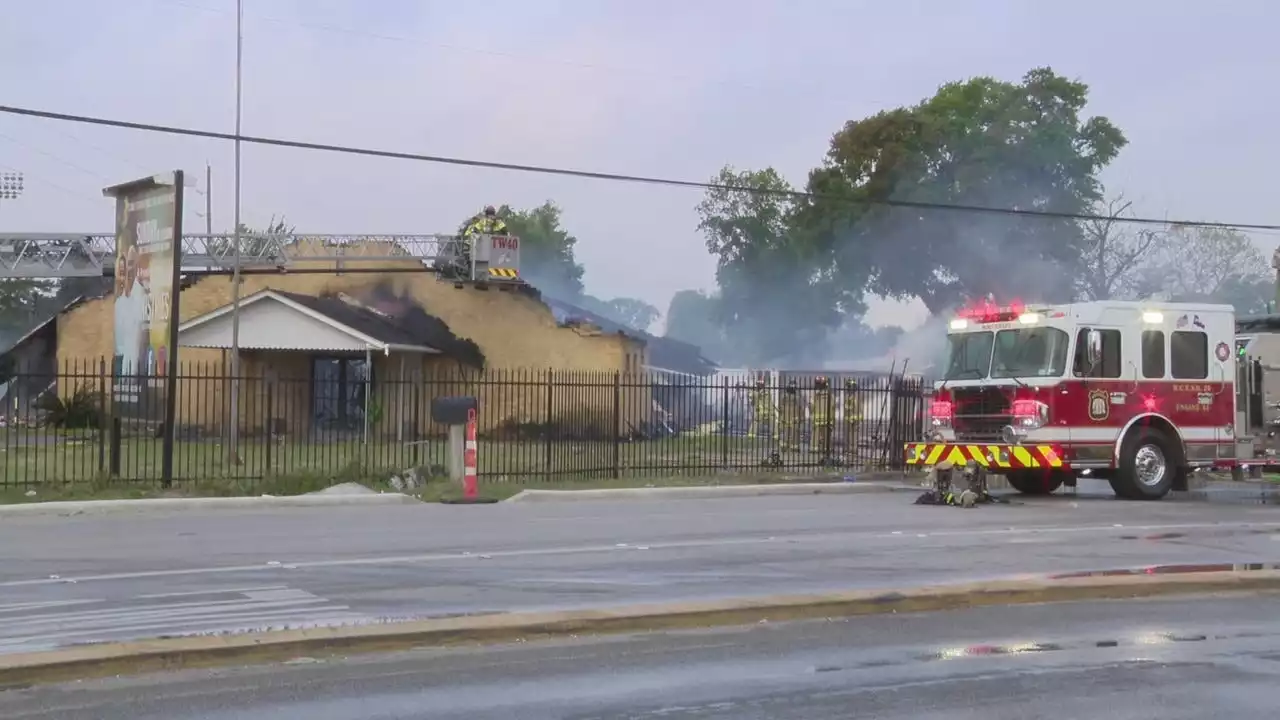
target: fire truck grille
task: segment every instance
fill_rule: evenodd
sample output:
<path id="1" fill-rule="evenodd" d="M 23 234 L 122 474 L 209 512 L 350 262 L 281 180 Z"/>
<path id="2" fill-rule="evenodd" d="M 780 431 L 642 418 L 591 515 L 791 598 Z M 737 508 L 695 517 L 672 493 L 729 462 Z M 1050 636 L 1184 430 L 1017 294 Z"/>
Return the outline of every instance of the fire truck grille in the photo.
<path id="1" fill-rule="evenodd" d="M 957 440 L 961 442 L 983 442 L 1000 440 L 1001 429 L 1012 423 L 1011 400 L 1002 388 L 989 387 L 958 388 L 952 391 L 955 402 L 955 414 L 953 420 L 953 425 Z"/>

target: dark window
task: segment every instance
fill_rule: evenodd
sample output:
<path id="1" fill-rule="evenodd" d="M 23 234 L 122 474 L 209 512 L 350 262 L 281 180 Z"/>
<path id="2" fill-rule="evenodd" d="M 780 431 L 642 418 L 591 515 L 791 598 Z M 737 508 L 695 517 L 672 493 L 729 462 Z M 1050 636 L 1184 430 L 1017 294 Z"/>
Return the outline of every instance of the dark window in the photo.
<path id="1" fill-rule="evenodd" d="M 1077 336 L 1073 368 L 1073 375 L 1085 377 L 1111 379 L 1121 377 L 1121 333 L 1117 330 L 1099 330 L 1102 338 L 1102 359 L 1092 370 L 1086 374 L 1086 351 L 1088 330 L 1082 329 Z"/>
<path id="2" fill-rule="evenodd" d="M 1165 375 L 1166 354 L 1165 347 L 1165 335 L 1163 331 L 1155 330 L 1147 330 L 1142 332 L 1142 367 L 1143 377 L 1149 379 L 1162 379 Z"/>
<path id="3" fill-rule="evenodd" d="M 1209 344 L 1207 334 L 1199 331 L 1174 331 L 1171 336 L 1170 349 L 1172 377 L 1176 379 L 1204 379 L 1208 378 L 1209 358 Z"/>
<path id="4" fill-rule="evenodd" d="M 362 431 L 364 424 L 366 391 L 371 380 L 369 365 L 363 357 L 314 357 L 312 361 L 312 410 L 316 429 L 331 430 Z"/>

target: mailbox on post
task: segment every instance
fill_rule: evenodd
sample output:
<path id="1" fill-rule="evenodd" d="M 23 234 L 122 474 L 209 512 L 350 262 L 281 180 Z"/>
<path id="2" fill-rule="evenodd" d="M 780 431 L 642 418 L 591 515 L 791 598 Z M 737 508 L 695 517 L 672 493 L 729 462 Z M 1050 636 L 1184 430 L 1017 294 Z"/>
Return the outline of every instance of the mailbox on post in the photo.
<path id="1" fill-rule="evenodd" d="M 446 460 L 450 480 L 463 486 L 465 494 L 469 497 L 475 495 L 475 420 L 478 403 L 476 398 L 471 396 L 448 396 L 433 398 L 431 402 L 431 416 L 433 421 L 448 426 L 448 436 Z"/>

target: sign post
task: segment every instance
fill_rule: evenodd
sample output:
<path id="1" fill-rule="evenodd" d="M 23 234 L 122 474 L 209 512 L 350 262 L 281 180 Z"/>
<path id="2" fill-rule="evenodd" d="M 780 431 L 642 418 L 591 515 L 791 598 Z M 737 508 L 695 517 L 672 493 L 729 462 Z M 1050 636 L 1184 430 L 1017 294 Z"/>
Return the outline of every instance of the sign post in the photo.
<path id="1" fill-rule="evenodd" d="M 113 417 L 147 428 L 159 424 L 163 432 L 162 483 L 167 489 L 172 483 L 177 391 L 179 302 L 184 173 L 180 169 L 103 189 L 104 196 L 116 198 L 114 285 L 114 353 L 111 406 Z"/>

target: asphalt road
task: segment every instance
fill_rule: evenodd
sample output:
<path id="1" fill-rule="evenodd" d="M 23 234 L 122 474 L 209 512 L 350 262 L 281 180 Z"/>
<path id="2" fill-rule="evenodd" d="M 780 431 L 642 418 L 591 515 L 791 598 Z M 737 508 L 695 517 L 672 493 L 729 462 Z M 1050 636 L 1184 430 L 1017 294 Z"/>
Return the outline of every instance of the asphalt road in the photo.
<path id="1" fill-rule="evenodd" d="M 0 692 L 0 715 L 11 720 L 135 720 L 197 718 L 204 720 L 407 720 L 411 719 L 524 720 L 835 720 L 861 716 L 881 720 L 1201 720 L 1214 717 L 1267 720 L 1275 717 L 1280 674 L 1280 621 L 1275 618 L 1276 596 L 1193 599 L 1036 606 L 758 626 L 742 629 L 420 652 L 326 662 L 301 659 L 286 665 L 215 671 L 197 671 Z"/>
<path id="2" fill-rule="evenodd" d="M 896 493 L 676 501 L 576 502 L 454 506 L 426 505 L 131 514 L 0 518 L 0 652 L 39 650 L 76 643 L 510 610 L 554 609 L 852 588 L 887 588 L 1015 575 L 1162 564 L 1280 560 L 1280 515 L 1274 507 L 1178 502 L 1146 503 L 1067 497 L 973 509 L 914 506 L 910 495 Z"/>

